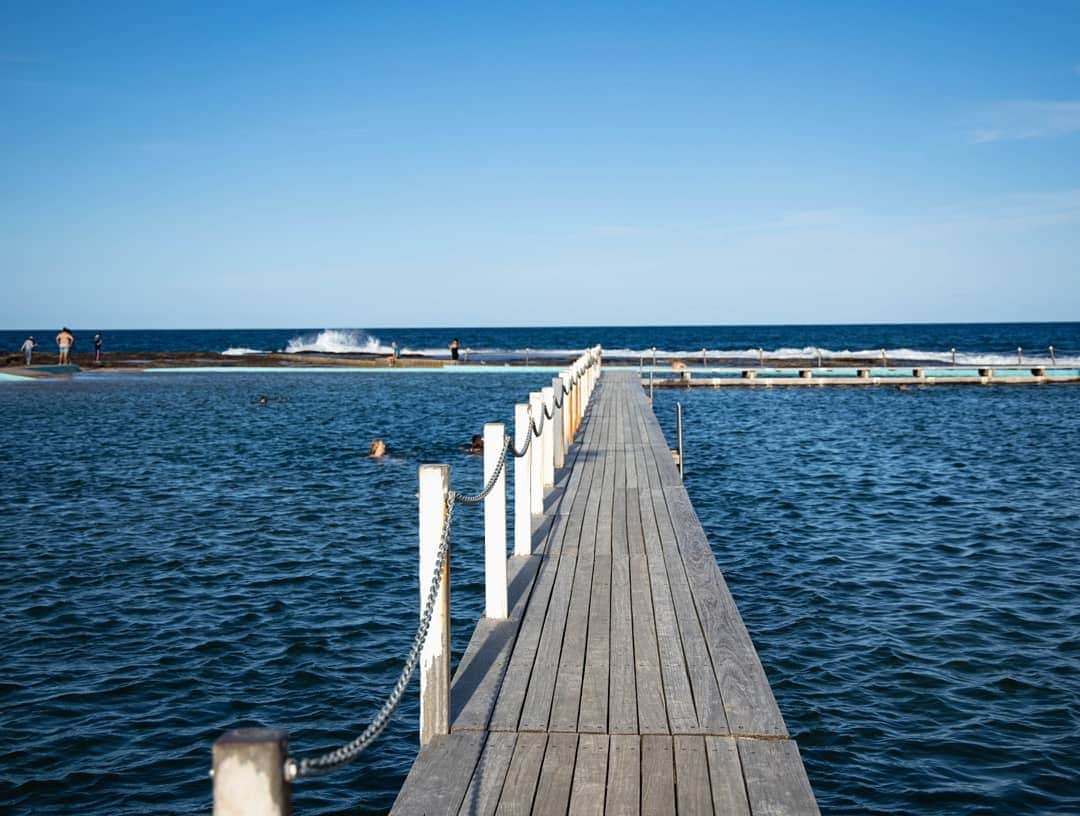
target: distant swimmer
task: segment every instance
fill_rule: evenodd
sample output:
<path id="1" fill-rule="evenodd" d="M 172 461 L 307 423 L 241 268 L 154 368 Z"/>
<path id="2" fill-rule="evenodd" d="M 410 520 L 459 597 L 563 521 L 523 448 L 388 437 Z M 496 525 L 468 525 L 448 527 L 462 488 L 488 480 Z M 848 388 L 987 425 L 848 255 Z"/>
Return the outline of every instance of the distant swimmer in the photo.
<path id="1" fill-rule="evenodd" d="M 471 439 L 471 443 L 468 452 L 471 454 L 482 454 L 484 451 L 484 440 L 482 434 L 474 434 Z"/>
<path id="2" fill-rule="evenodd" d="M 260 395 L 257 400 L 258 404 L 265 405 L 271 402 L 280 403 L 288 402 L 288 397 L 270 397 L 266 395 Z"/>
<path id="3" fill-rule="evenodd" d="M 458 338 L 454 337 L 450 343 L 449 348 L 451 354 L 451 358 L 454 362 L 459 360 L 459 355 L 460 343 Z"/>
<path id="4" fill-rule="evenodd" d="M 33 336 L 29 336 L 20 347 L 25 356 L 25 365 L 30 367 L 31 363 L 33 350 L 36 346 L 36 342 Z"/>
<path id="5" fill-rule="evenodd" d="M 372 458 L 380 458 L 386 455 L 387 449 L 385 444 L 381 438 L 377 438 L 370 444 L 369 456 Z"/>
<path id="6" fill-rule="evenodd" d="M 67 327 L 63 327 L 61 331 L 55 338 L 58 348 L 58 362 L 62 365 L 70 364 L 70 351 L 74 341 L 73 335 Z"/>

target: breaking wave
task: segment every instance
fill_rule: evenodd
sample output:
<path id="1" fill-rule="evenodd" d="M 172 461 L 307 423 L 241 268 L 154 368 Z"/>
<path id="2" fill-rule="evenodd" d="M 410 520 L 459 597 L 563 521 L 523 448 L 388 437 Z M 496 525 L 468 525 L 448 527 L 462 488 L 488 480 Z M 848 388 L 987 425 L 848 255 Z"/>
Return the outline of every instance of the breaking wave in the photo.
<path id="1" fill-rule="evenodd" d="M 334 354 L 356 353 L 375 354 L 390 354 L 392 350 L 377 337 L 363 331 L 334 329 L 327 329 L 314 334 L 300 335 L 289 340 L 284 350 L 288 354 L 314 352 Z"/>

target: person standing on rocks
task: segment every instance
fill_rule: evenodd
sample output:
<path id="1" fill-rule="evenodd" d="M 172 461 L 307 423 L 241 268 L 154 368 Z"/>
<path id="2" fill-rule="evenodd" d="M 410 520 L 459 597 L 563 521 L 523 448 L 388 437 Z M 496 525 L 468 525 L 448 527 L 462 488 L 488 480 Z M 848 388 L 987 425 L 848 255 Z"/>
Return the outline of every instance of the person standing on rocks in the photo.
<path id="1" fill-rule="evenodd" d="M 33 350 L 36 346 L 36 342 L 33 336 L 29 336 L 22 345 L 21 348 L 25 356 L 25 365 L 30 367 L 31 363 Z"/>
<path id="2" fill-rule="evenodd" d="M 458 338 L 454 337 L 449 345 L 450 354 L 453 361 L 459 361 L 459 352 L 460 344 Z"/>
<path id="3" fill-rule="evenodd" d="M 95 356 L 94 357 L 95 363 L 100 364 L 102 360 L 102 346 L 103 342 L 101 333 L 97 332 L 94 336 L 93 341 L 94 352 Z"/>
<path id="4" fill-rule="evenodd" d="M 56 337 L 56 341 L 59 350 L 58 361 L 62 366 L 70 363 L 70 349 L 74 342 L 74 336 L 67 327 L 63 327 L 61 331 Z"/>

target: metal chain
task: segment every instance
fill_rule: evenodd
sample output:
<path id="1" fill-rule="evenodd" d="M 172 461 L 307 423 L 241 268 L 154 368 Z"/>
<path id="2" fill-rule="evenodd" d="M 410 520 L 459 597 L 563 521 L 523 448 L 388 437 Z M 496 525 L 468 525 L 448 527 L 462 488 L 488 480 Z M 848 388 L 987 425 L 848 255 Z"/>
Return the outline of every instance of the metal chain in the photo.
<path id="1" fill-rule="evenodd" d="M 474 506 L 480 504 L 493 490 L 505 464 L 507 452 L 510 445 L 510 439 L 508 435 L 504 435 L 503 443 L 500 452 L 499 459 L 493 472 L 487 483 L 479 494 L 473 495 L 462 494 L 455 491 L 451 491 L 455 501 L 464 505 Z"/>
<path id="2" fill-rule="evenodd" d="M 298 760 L 290 757 L 285 762 L 283 771 L 286 781 L 326 774 L 353 761 L 374 742 L 386 727 L 404 695 L 430 628 L 442 573 L 448 553 L 451 524 L 456 504 L 473 505 L 481 503 L 494 487 L 505 465 L 508 452 L 516 458 L 524 456 L 530 447 L 533 436 L 540 437 L 546 419 L 554 419 L 544 405 L 538 428 L 530 412 L 529 421 L 530 432 L 520 453 L 515 447 L 509 435 L 505 435 L 496 468 L 481 492 L 475 495 L 467 495 L 451 490 L 447 494 L 443 526 L 435 567 L 421 618 L 408 655 L 393 689 L 374 718 L 356 739 L 334 750 L 317 757 Z M 564 382 L 559 400 L 553 404 L 561 410 L 563 402 L 562 398 L 578 386 L 580 375 L 571 378 L 569 388 Z M 591 368 L 597 362 L 590 357 L 583 370 Z"/>
<path id="3" fill-rule="evenodd" d="M 452 490 L 447 497 L 443 529 L 435 566 L 424 608 L 409 654 L 393 689 L 374 719 L 356 739 L 319 757 L 297 760 L 293 758 L 286 759 L 284 770 L 285 780 L 290 781 L 297 778 L 317 776 L 331 772 L 357 758 L 383 731 L 403 697 L 425 641 L 433 615 L 441 577 L 448 551 L 450 529 L 455 505 L 456 494 Z"/>
<path id="4" fill-rule="evenodd" d="M 533 436 L 531 433 L 526 433 L 526 437 L 524 445 L 520 451 L 520 452 L 510 443 L 509 450 L 515 458 L 520 458 L 524 457 L 530 448 Z"/>

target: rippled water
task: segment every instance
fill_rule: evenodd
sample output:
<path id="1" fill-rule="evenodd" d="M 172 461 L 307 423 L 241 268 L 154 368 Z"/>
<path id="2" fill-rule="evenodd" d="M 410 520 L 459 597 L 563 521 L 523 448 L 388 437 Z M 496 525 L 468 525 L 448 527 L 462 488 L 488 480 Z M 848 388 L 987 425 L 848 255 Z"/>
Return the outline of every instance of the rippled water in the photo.
<path id="1" fill-rule="evenodd" d="M 675 400 L 685 405 L 686 484 L 755 643 L 791 733 L 798 741 L 823 813 L 1076 814 L 1080 803 L 1080 388 L 961 388 L 938 387 L 902 392 L 891 389 L 690 391 L 657 393 L 655 408 L 672 440 Z"/>
<path id="2" fill-rule="evenodd" d="M 482 462 L 463 450 L 485 421 L 509 421 L 514 402 L 536 386 L 535 375 L 298 375 L 119 375 L 4 387 L 0 393 L 5 438 L 0 448 L 5 500 L 0 507 L 0 554 L 8 567 L 0 580 L 0 811 L 32 813 L 174 813 L 208 811 L 210 745 L 228 727 L 262 724 L 288 728 L 296 751 L 306 753 L 349 739 L 373 715 L 396 676 L 414 633 L 418 601 L 416 550 L 416 467 L 423 462 L 449 462 L 456 486 L 480 487 Z M 347 772 L 297 785 L 294 800 L 298 813 L 381 812 L 390 806 L 416 750 L 416 705 L 414 692 L 378 744 Z M 481 514 L 462 509 L 455 522 L 454 592 L 455 646 L 460 652 L 482 607 Z M 387 440 L 391 456 L 378 462 L 365 456 L 375 435 Z M 259 406 L 259 393 L 289 400 Z"/>
<path id="3" fill-rule="evenodd" d="M 0 580 L 0 811 L 18 813 L 183 813 L 209 810 L 209 746 L 227 727 L 262 724 L 287 728 L 300 755 L 354 736 L 379 705 L 411 640 L 416 613 L 416 465 L 449 461 L 456 485 L 479 488 L 481 463 L 463 449 L 484 421 L 509 421 L 513 403 L 538 386 L 534 374 L 256 374 L 105 375 L 0 387 L 1 554 L 7 567 Z M 675 399 L 686 406 L 688 487 L 761 656 L 789 727 L 799 743 L 823 813 L 1075 813 L 1079 811 L 1080 573 L 1075 551 L 1080 534 L 1080 388 L 927 388 L 657 392 L 657 412 L 670 436 Z M 385 735 L 348 771 L 295 786 L 298 814 L 379 813 L 390 806 L 416 749 L 415 689 Z M 459 654 L 483 605 L 480 513 L 463 509 L 455 520 L 454 645 Z M 365 457 L 372 437 L 385 437 L 393 455 L 379 463 Z M 288 399 L 260 407 L 258 394 Z"/>

